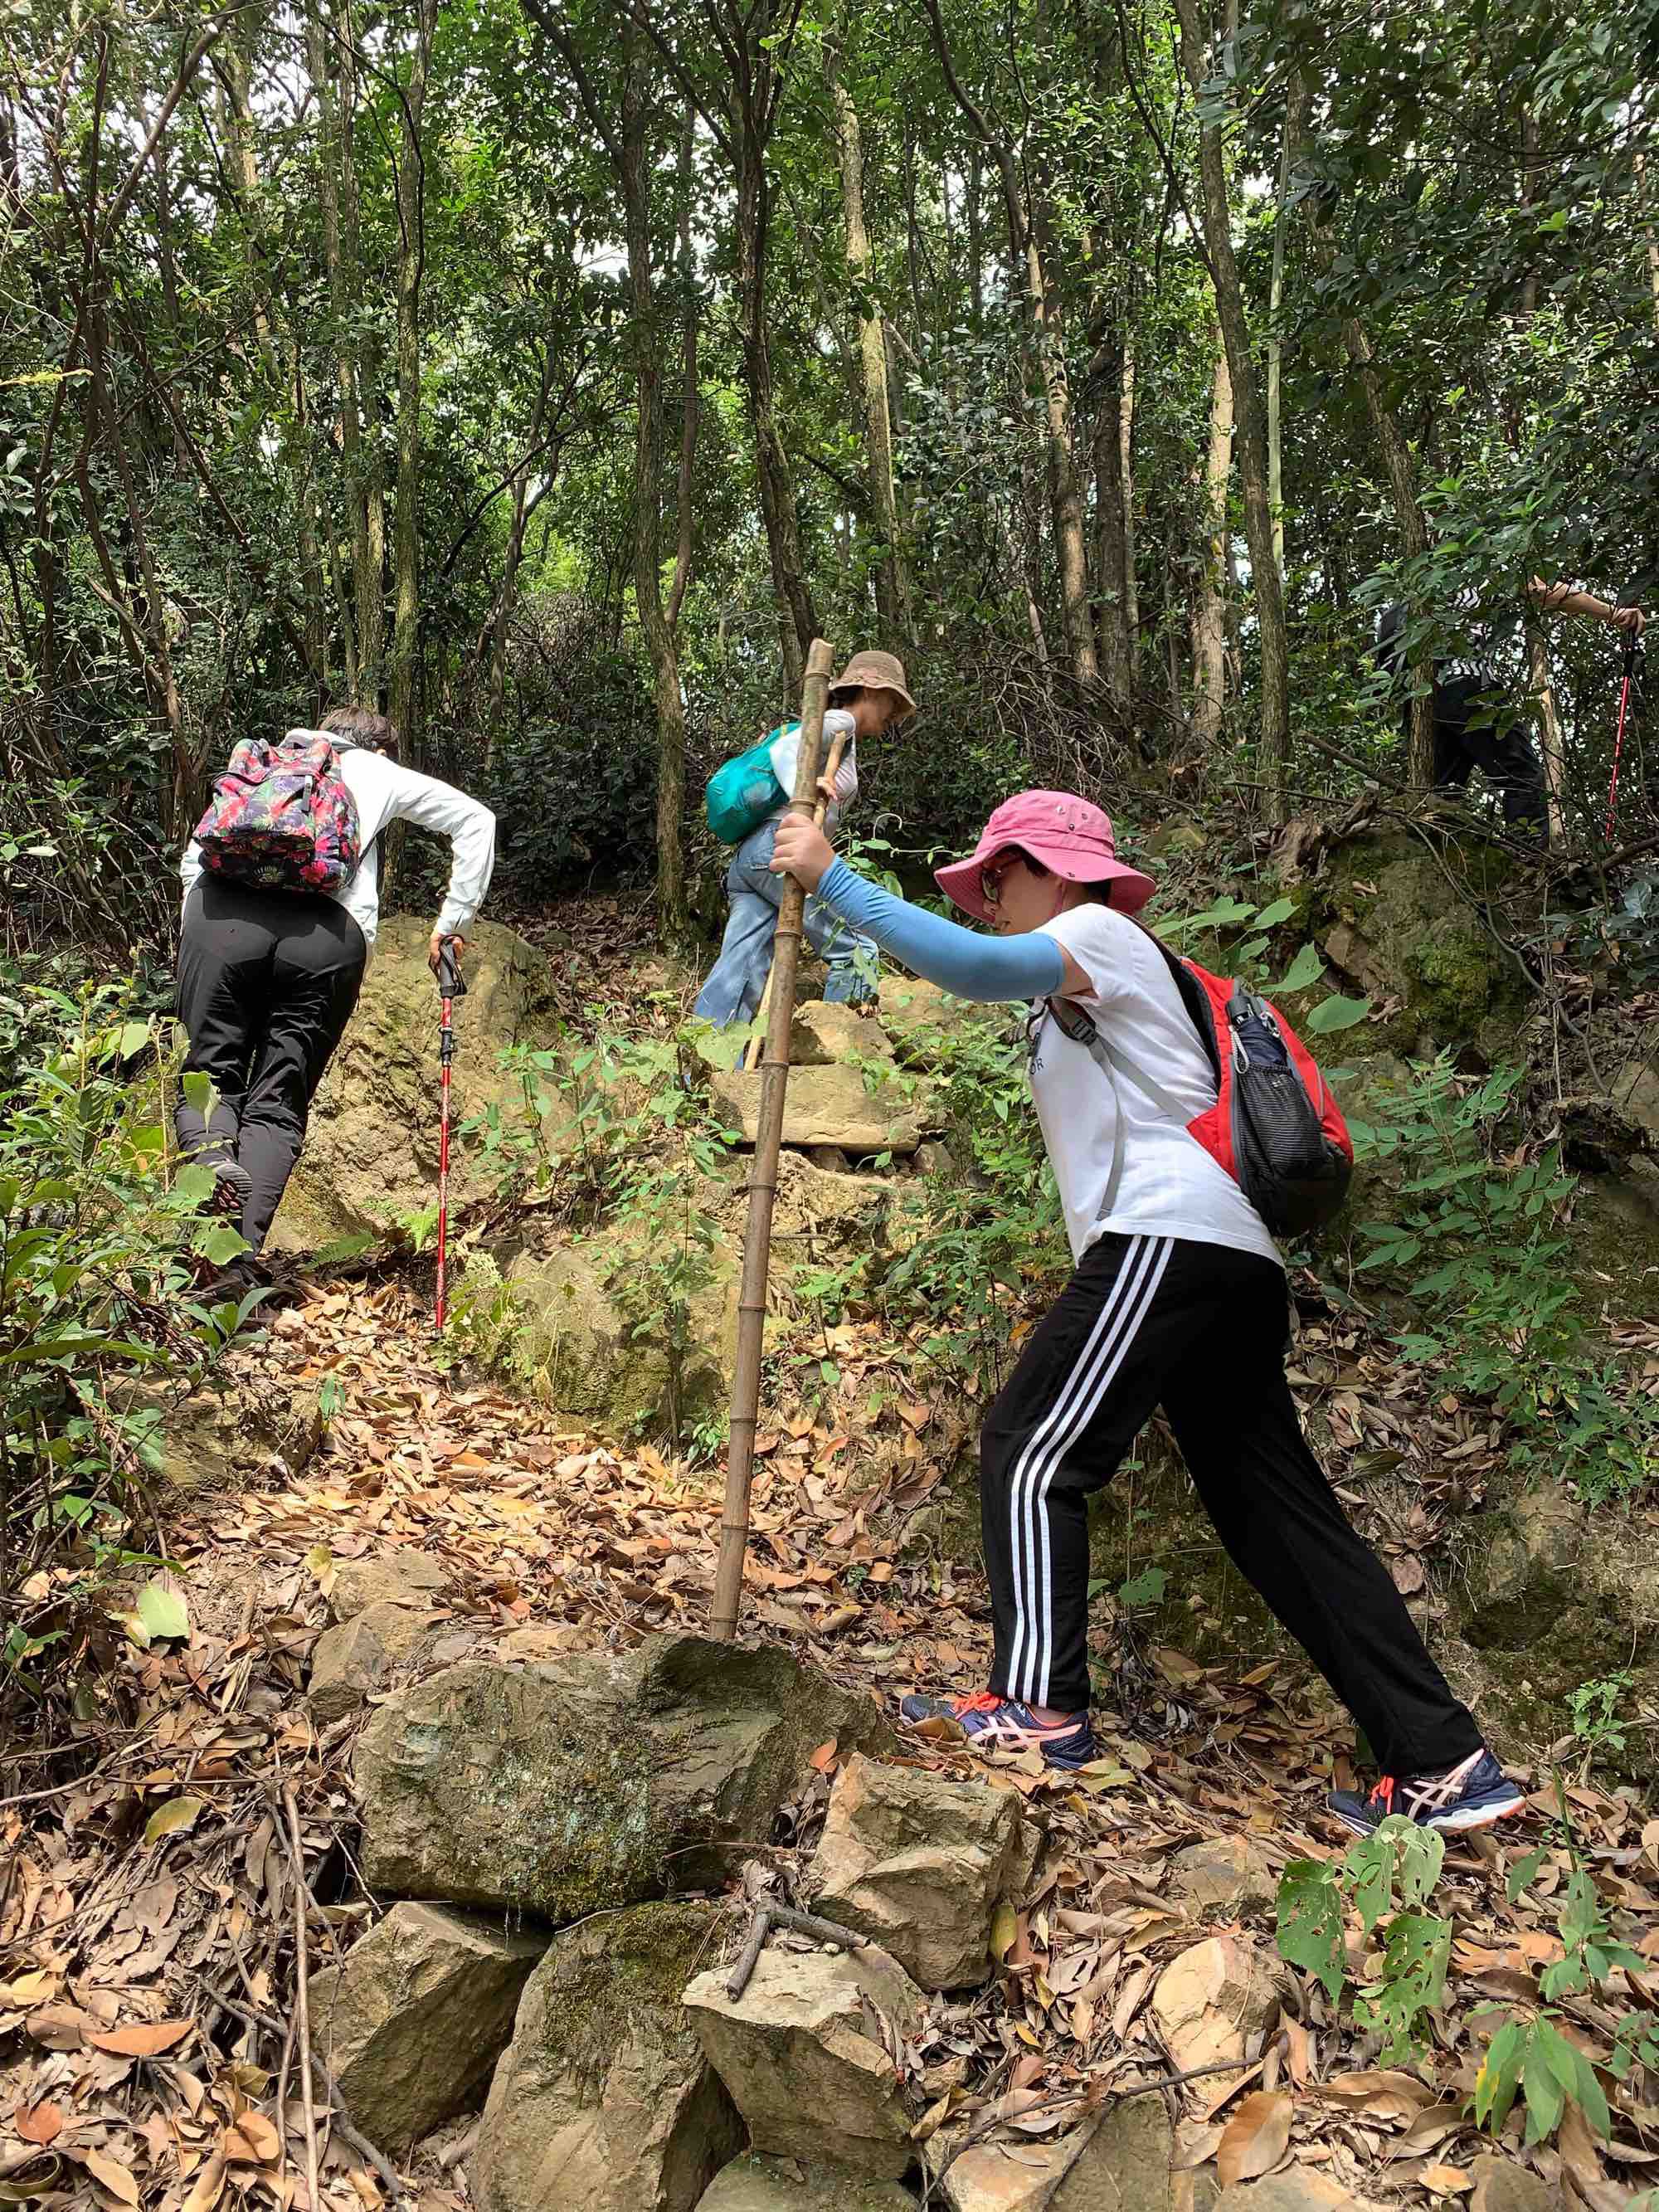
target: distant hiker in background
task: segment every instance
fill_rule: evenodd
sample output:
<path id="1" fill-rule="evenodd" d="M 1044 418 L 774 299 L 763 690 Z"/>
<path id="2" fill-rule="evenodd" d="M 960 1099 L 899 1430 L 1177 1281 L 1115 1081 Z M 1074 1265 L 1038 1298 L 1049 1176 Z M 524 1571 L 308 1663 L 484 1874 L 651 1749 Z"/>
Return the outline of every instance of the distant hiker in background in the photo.
<path id="1" fill-rule="evenodd" d="M 334 708 L 318 730 L 291 730 L 276 744 L 249 738 L 237 746 L 182 860 L 184 908 L 178 979 L 178 1012 L 191 1041 L 183 1071 L 209 1076 L 216 1093 L 209 1119 L 185 1100 L 175 1117 L 182 1153 L 214 1169 L 216 1206 L 238 1224 L 251 1252 L 227 1271 L 226 1289 L 250 1286 L 259 1276 L 251 1260 L 260 1251 L 303 1142 L 310 1103 L 353 1010 L 378 929 L 380 834 L 390 822 L 405 818 L 450 838 L 453 856 L 447 894 L 432 929 L 428 957 L 434 969 L 446 942 L 458 953 L 491 880 L 495 818 L 484 805 L 441 781 L 398 764 L 395 726 L 368 708 Z"/>
<path id="2" fill-rule="evenodd" d="M 1512 601 L 1484 599 L 1471 592 L 1460 598 L 1454 607 L 1464 642 L 1462 651 L 1435 661 L 1433 671 L 1433 779 L 1437 787 L 1464 788 L 1477 767 L 1484 773 L 1498 797 L 1506 824 L 1545 841 L 1547 837 L 1547 797 L 1543 769 L 1528 731 L 1513 702 L 1517 687 L 1525 681 L 1519 653 L 1524 617 L 1522 606 Z M 1524 597 L 1543 611 L 1585 616 L 1639 638 L 1646 619 L 1641 609 L 1607 602 L 1573 586 L 1533 578 Z M 1398 602 L 1385 608 L 1379 621 L 1377 663 L 1394 676 L 1403 694 L 1400 709 L 1402 732 L 1409 738 L 1412 702 L 1407 678 L 1404 636 L 1408 611 Z"/>
<path id="3" fill-rule="evenodd" d="M 719 1027 L 752 1021 L 764 996 L 782 887 L 770 866 L 774 836 L 793 788 L 799 750 L 799 724 L 792 722 L 723 766 L 708 784 L 707 808 L 710 825 L 722 842 L 737 845 L 726 878 L 730 914 L 720 951 L 695 1004 L 696 1016 Z M 846 741 L 825 824 L 831 829 L 859 790 L 856 740 L 872 738 L 900 726 L 917 712 L 900 659 L 889 653 L 868 650 L 853 656 L 830 688 L 823 736 L 823 760 L 838 734 Z M 874 945 L 809 897 L 804 915 L 805 936 L 830 967 L 824 999 L 858 1004 L 873 999 Z"/>

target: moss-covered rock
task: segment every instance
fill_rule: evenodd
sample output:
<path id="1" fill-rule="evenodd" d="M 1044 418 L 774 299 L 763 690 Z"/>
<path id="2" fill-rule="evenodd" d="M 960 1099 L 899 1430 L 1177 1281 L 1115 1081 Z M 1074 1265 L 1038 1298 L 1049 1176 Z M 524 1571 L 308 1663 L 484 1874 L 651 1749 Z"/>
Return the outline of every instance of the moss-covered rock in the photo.
<path id="1" fill-rule="evenodd" d="M 719 1939 L 721 1907 L 702 1902 L 665 1902 L 613 1912 L 557 1936 L 526 1987 L 512 2042 L 495 2074 L 477 2140 L 471 2180 L 478 2212 L 546 2212 L 554 2205 L 577 2212 L 692 2212 L 714 2174 L 743 2145 L 742 2124 L 684 2017 L 681 1994 Z"/>
<path id="2" fill-rule="evenodd" d="M 395 1894 L 520 1908 L 560 1924 L 593 1911 L 723 1881 L 735 1845 L 766 1837 L 776 1810 L 801 1781 L 812 1748 L 833 1737 L 847 1750 L 891 1751 L 892 1737 L 875 1709 L 775 1650 L 750 1650 L 692 1637 L 655 1637 L 629 1653 L 588 1652 L 555 1656 L 522 1668 L 478 1661 L 455 1665 L 387 1699 L 364 1729 L 356 1760 L 364 1828 L 363 1872 L 371 1888 Z"/>
<path id="3" fill-rule="evenodd" d="M 1529 994 L 1522 975 L 1481 916 L 1479 902 L 1502 883 L 1508 865 L 1502 856 L 1482 846 L 1446 866 L 1413 841 L 1366 840 L 1344 848 L 1309 896 L 1308 921 L 1329 960 L 1380 1006 L 1399 1002 L 1385 1019 L 1344 1034 L 1341 1048 L 1347 1057 L 1382 1050 L 1417 1054 L 1425 1044 L 1461 1051 L 1472 1046 L 1491 1062 L 1512 1055 Z"/>
<path id="4" fill-rule="evenodd" d="M 435 1198 L 439 1143 L 436 1093 L 439 1000 L 427 960 L 429 921 L 404 915 L 384 921 L 356 1009 L 313 1105 L 306 1146 L 274 1224 L 272 1249 L 306 1252 L 357 1231 L 375 1233 L 428 1206 Z M 457 1004 L 452 1117 L 455 1125 L 518 1096 L 517 1085 L 499 1066 L 506 1046 L 550 1037 L 553 1032 L 552 974 L 546 958 L 525 939 L 501 925 L 477 923 L 468 931 L 467 995 Z M 487 1194 L 490 1171 L 468 1146 L 452 1146 L 450 1197 L 452 1207 Z"/>

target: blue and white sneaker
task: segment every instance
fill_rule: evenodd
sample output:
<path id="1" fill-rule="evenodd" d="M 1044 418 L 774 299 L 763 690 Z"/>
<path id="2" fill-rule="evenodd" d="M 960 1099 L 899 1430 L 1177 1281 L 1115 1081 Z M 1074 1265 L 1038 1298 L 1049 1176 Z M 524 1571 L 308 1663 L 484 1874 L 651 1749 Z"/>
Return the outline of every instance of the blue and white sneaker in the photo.
<path id="1" fill-rule="evenodd" d="M 1340 1790 L 1327 1796 L 1327 1808 L 1358 1834 L 1370 1833 L 1390 1814 L 1399 1814 L 1425 1826 L 1449 1831 L 1470 1830 L 1486 1826 L 1525 1808 L 1524 1794 L 1505 1777 L 1495 1758 L 1484 1747 L 1448 1771 L 1408 1778 L 1382 1777 L 1368 1794 Z"/>
<path id="2" fill-rule="evenodd" d="M 969 1747 L 981 1753 L 1039 1749 L 1047 1765 L 1070 1771 L 1085 1766 L 1101 1754 L 1086 1711 L 1071 1714 L 1054 1723 L 1038 1722 L 1028 1705 L 988 1691 L 963 1698 L 938 1698 L 921 1695 L 908 1695 L 900 1700 L 900 1716 L 909 1723 L 940 1718 L 957 1723 Z"/>

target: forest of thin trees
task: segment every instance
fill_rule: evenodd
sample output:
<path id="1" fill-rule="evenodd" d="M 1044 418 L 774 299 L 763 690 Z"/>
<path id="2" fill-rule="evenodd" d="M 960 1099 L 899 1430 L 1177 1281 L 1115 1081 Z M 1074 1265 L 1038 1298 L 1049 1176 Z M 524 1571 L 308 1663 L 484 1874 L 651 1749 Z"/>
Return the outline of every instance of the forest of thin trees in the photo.
<path id="1" fill-rule="evenodd" d="M 1014 781 L 1146 786 L 1218 799 L 1265 824 L 1374 770 L 1427 781 L 1427 712 L 1404 738 L 1370 652 L 1378 607 L 1403 600 L 1417 686 L 1474 618 L 1516 613 L 1511 681 L 1543 750 L 1559 838 L 1602 840 L 1621 641 L 1524 601 L 1534 574 L 1640 599 L 1659 564 L 1659 180 L 1652 167 L 1659 4 L 1601 13 L 1474 0 L 1275 0 L 1248 21 L 1231 0 L 894 0 L 814 15 L 800 0 L 251 0 L 216 10 L 47 0 L 0 23 L 0 755 L 14 950 L 75 935 L 165 937 L 172 859 L 233 738 L 350 700 L 389 710 L 414 761 L 482 788 L 502 814 L 505 888 L 520 899 L 592 879 L 651 879 L 664 939 L 685 938 L 702 775 L 789 705 L 813 635 L 903 652 L 925 713 L 877 796 L 915 848 L 951 834 Z M 1620 837 L 1652 826 L 1638 723 Z"/>

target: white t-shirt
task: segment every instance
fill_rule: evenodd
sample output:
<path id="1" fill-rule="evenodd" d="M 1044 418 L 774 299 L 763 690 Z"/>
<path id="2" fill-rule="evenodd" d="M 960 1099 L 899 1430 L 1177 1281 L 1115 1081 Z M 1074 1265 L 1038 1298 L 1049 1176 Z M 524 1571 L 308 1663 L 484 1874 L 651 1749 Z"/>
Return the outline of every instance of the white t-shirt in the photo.
<path id="1" fill-rule="evenodd" d="M 1034 1050 L 1030 1073 L 1033 1097 L 1059 1189 L 1074 1261 L 1104 1232 L 1166 1236 L 1224 1246 L 1283 1262 L 1270 1231 L 1235 1179 L 1179 1124 L 1123 1075 L 1109 1079 L 1084 1043 L 1067 1037 L 1045 1008 L 1034 1014 Z M 1192 1119 L 1215 1103 L 1216 1086 L 1206 1054 L 1164 958 L 1138 926 L 1105 906 L 1091 903 L 1071 909 L 1044 927 L 1091 979 L 1093 993 L 1078 1001 L 1108 1041 Z M 1122 1158 L 1110 1212 L 1099 1212 L 1113 1176 L 1115 1138 L 1122 1144 Z"/>
<path id="2" fill-rule="evenodd" d="M 463 934 L 486 896 L 494 866 L 495 819 L 489 807 L 444 782 L 404 766 L 343 736 L 329 736 L 339 758 L 341 776 L 356 805 L 363 858 L 350 879 L 338 890 L 326 894 L 345 907 L 361 928 L 369 954 L 373 952 L 379 920 L 379 846 L 374 842 L 391 820 L 407 819 L 450 838 L 453 849 L 451 878 L 436 926 L 445 934 Z M 193 837 L 182 857 L 181 874 L 185 902 L 204 870 L 199 848 Z"/>
<path id="3" fill-rule="evenodd" d="M 858 787 L 854 738 L 855 725 L 852 714 L 845 709 L 829 708 L 825 712 L 820 759 L 826 763 L 831 745 L 838 733 L 845 743 L 836 775 L 836 802 L 826 810 L 825 829 L 832 830 L 842 810 L 856 796 Z M 799 751 L 799 724 L 791 724 L 774 742 L 769 755 L 774 773 L 787 802 L 793 790 Z M 769 819 L 780 819 L 786 808 L 781 805 Z"/>

